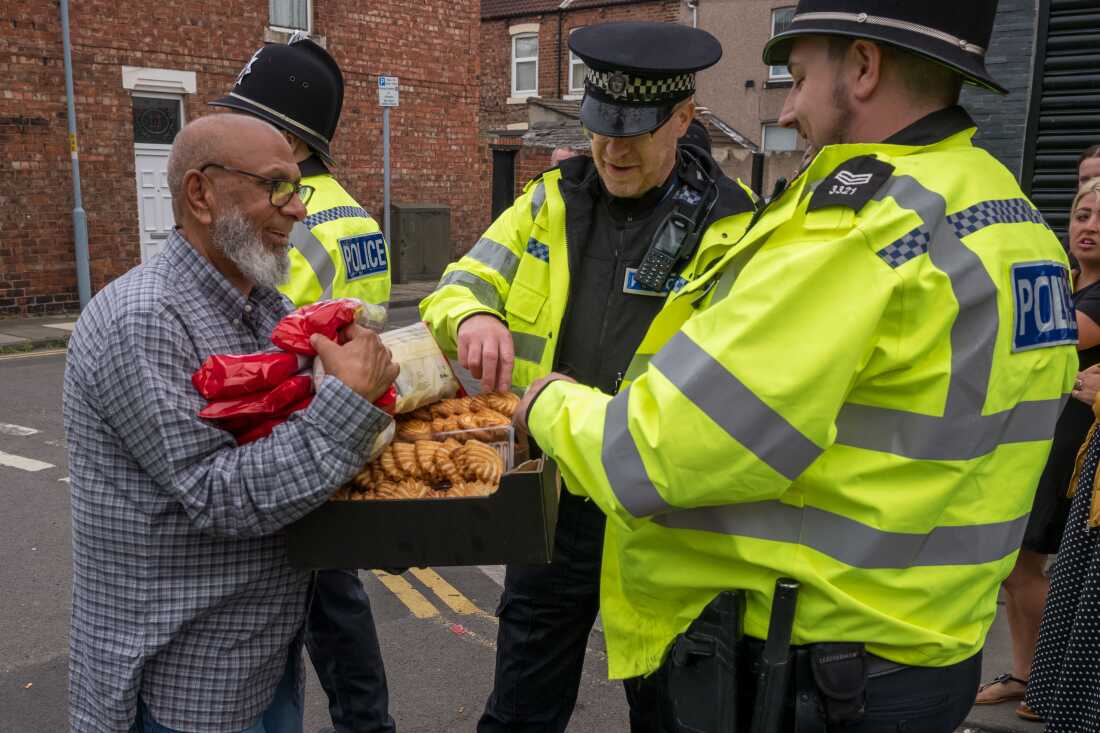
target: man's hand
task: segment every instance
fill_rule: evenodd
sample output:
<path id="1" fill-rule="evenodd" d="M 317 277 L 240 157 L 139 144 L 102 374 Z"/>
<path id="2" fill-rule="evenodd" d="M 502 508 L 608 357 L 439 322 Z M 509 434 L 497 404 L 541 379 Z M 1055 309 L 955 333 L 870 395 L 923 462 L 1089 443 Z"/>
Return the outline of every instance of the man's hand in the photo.
<path id="1" fill-rule="evenodd" d="M 517 430 L 524 433 L 528 433 L 526 419 L 531 405 L 543 389 L 552 381 L 563 380 L 572 383 L 576 383 L 575 379 L 564 374 L 553 372 L 536 380 L 527 388 L 524 395 L 513 412 L 513 424 Z"/>
<path id="2" fill-rule="evenodd" d="M 511 335 L 505 324 L 495 316 L 484 314 L 478 314 L 465 319 L 460 325 L 457 333 L 459 363 L 480 381 L 483 390 L 487 392 L 506 391 L 510 388 L 512 371 L 514 364 L 514 349 Z"/>
<path id="3" fill-rule="evenodd" d="M 314 334 L 309 340 L 321 361 L 325 372 L 335 377 L 361 396 L 372 402 L 382 396 L 398 375 L 400 367 L 392 362 L 392 354 L 380 341 L 378 334 L 353 323 L 344 329 L 343 334 L 347 340 L 344 345 L 339 345 L 321 334 Z"/>
<path id="4" fill-rule="evenodd" d="M 1100 393 L 1100 365 L 1095 365 L 1083 371 L 1079 372 L 1071 394 L 1075 398 L 1092 407 L 1095 403 L 1098 391 Z"/>

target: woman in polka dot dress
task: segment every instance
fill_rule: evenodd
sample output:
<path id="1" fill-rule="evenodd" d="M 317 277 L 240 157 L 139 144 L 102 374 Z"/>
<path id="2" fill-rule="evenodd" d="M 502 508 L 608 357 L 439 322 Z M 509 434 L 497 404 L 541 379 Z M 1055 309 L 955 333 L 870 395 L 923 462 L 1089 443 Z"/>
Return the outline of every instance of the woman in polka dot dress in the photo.
<path id="1" fill-rule="evenodd" d="M 1025 703 L 1048 723 L 1047 733 L 1100 731 L 1100 525 L 1100 518 L 1093 509 L 1100 458 L 1100 433 L 1100 428 L 1091 433 L 1077 476 L 1075 493 L 1056 562 L 1051 572 L 1050 587 L 1039 632 L 1039 639 L 1027 685 Z M 1071 220 L 1071 245 L 1076 250 L 1082 245 L 1100 252 L 1100 179 L 1093 179 L 1083 186 L 1075 202 Z M 1096 397 L 1095 366 L 1075 386 L 1073 397 L 1092 405 Z"/>

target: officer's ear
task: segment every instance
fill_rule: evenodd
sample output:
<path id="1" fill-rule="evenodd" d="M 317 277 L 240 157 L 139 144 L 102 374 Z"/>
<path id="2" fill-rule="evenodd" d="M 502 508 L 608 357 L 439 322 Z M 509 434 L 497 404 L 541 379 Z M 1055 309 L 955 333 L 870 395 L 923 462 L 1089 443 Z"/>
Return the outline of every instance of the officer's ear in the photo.
<path id="1" fill-rule="evenodd" d="M 685 134 L 693 119 L 695 114 L 695 105 L 693 100 L 689 99 L 678 107 L 674 112 L 673 118 L 675 137 L 677 140 Z"/>
<path id="2" fill-rule="evenodd" d="M 876 43 L 862 39 L 856 39 L 849 47 L 840 73 L 847 76 L 847 84 L 849 92 L 859 102 L 867 102 L 879 88 L 882 81 L 882 70 L 884 59 L 883 49 Z"/>
<path id="3" fill-rule="evenodd" d="M 197 169 L 189 169 L 185 174 L 183 184 L 184 210 L 198 223 L 208 226 L 213 222 L 213 199 L 214 195 L 210 179 Z"/>

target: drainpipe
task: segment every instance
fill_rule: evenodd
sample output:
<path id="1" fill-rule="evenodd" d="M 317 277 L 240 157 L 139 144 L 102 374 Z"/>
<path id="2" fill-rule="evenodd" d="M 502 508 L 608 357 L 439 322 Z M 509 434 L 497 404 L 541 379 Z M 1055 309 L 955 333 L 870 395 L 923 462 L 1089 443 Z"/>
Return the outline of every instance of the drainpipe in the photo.
<path id="1" fill-rule="evenodd" d="M 569 57 L 563 51 L 562 40 L 564 12 L 575 0 L 562 0 L 558 7 L 557 12 L 557 86 L 556 90 L 558 99 L 563 97 L 562 88 L 562 72 L 563 60 Z"/>
<path id="2" fill-rule="evenodd" d="M 79 300 L 82 309 L 86 307 L 91 298 L 87 219 L 82 203 L 75 114 L 68 4 L 68 0 L 60 0 L 66 93 L 67 100 L 68 135 L 71 154 L 73 185 L 73 205 L 72 214 L 74 230 L 74 244 Z"/>
<path id="3" fill-rule="evenodd" d="M 699 0 L 686 0 L 687 7 L 692 10 L 692 27 L 695 28 L 697 27 L 698 19 L 698 10 Z"/>

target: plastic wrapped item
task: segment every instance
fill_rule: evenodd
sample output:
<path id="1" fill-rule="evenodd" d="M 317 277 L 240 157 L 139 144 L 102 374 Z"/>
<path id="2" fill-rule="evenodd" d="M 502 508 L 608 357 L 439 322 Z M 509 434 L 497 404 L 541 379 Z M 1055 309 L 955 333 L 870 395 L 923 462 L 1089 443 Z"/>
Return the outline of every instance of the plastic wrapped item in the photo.
<path id="1" fill-rule="evenodd" d="M 256 393 L 233 399 L 212 401 L 198 413 L 201 418 L 219 421 L 249 417 L 260 417 L 265 418 L 284 417 L 291 411 L 289 408 L 312 394 L 312 379 L 307 375 L 296 375 L 287 379 L 276 387 L 265 392 Z"/>
<path id="2" fill-rule="evenodd" d="M 310 343 L 310 337 L 316 333 L 320 333 L 332 340 L 342 343 L 339 332 L 345 327 L 358 319 L 365 305 L 360 300 L 349 298 L 322 301 L 301 307 L 281 320 L 272 332 L 271 341 L 282 350 L 313 357 L 316 353 Z"/>
<path id="3" fill-rule="evenodd" d="M 406 413 L 423 406 L 460 393 L 461 386 L 449 363 L 424 323 L 419 322 L 406 327 L 386 332 L 381 335 L 382 343 L 390 349 L 394 362 L 400 366 L 400 372 L 394 384 L 396 388 L 396 413 Z"/>
<path id="4" fill-rule="evenodd" d="M 314 397 L 311 395 L 292 405 L 286 410 L 286 414 L 273 418 L 260 418 L 258 422 L 250 426 L 242 426 L 238 429 L 233 429 L 225 425 L 226 429 L 233 433 L 238 445 L 245 445 L 268 435 L 280 424 L 286 421 L 291 413 L 307 408 L 311 403 Z"/>
<path id="5" fill-rule="evenodd" d="M 208 400 L 223 400 L 272 389 L 307 366 L 309 358 L 286 352 L 279 351 L 240 355 L 220 354 L 209 356 L 192 376 L 192 383 L 202 396 Z"/>

